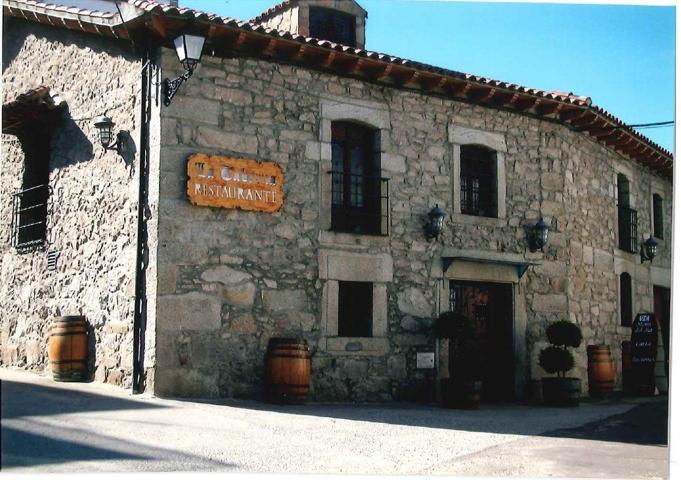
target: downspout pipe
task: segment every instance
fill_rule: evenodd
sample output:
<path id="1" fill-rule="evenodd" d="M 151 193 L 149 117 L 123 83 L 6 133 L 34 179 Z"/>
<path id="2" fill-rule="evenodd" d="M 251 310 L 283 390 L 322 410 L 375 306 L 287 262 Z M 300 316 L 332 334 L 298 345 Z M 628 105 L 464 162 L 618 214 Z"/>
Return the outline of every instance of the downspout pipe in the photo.
<path id="1" fill-rule="evenodd" d="M 143 65 L 141 76 L 141 112 L 139 186 L 137 220 L 137 241 L 133 335 L 133 393 L 143 393 L 146 387 L 144 362 L 145 350 L 145 335 L 147 319 L 146 273 L 149 261 L 147 222 L 150 216 L 149 197 L 150 131 L 152 92 L 151 88 L 152 84 L 153 66 L 151 60 L 150 48 L 146 48 L 142 57 Z"/>

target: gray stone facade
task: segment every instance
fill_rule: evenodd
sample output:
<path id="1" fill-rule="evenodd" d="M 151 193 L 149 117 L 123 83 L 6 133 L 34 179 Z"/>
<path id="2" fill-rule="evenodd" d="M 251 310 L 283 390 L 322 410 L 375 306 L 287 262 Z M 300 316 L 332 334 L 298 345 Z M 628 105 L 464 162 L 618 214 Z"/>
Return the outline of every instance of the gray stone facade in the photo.
<path id="1" fill-rule="evenodd" d="M 44 372 L 48 368 L 47 345 L 50 323 L 56 316 L 84 314 L 93 328 L 90 344 L 90 361 L 95 380 L 129 387 L 132 374 L 132 335 L 136 245 L 138 164 L 136 146 L 139 136 L 139 74 L 141 62 L 119 45 L 97 37 L 11 20 L 6 24 L 3 37 L 3 104 L 30 90 L 46 84 L 69 107 L 52 135 L 49 183 L 52 189 L 48 219 L 47 251 L 59 251 L 56 271 L 47 271 L 46 250 L 19 254 L 10 245 L 11 194 L 21 190 L 24 154 L 16 136 L 3 134 L 0 188 L 3 194 L 0 204 L 1 272 L 0 276 L 2 364 Z M 125 132 L 127 150 L 123 158 L 99 146 L 92 118 L 106 111 L 116 121 L 116 131 Z"/>
<path id="2" fill-rule="evenodd" d="M 271 337 L 294 336 L 308 340 L 312 354 L 312 398 L 316 400 L 431 400 L 437 378 L 446 376 L 446 347 L 432 335 L 432 319 L 448 308 L 449 283 L 459 280 L 500 282 L 512 286 L 516 396 L 523 397 L 544 373 L 537 364 L 548 322 L 563 319 L 580 324 L 586 341 L 578 350 L 576 371 L 586 392 L 586 344 L 608 343 L 620 370 L 620 344 L 631 332 L 619 322 L 619 273 L 629 272 L 634 282 L 634 312 L 653 310 L 653 285 L 670 287 L 672 182 L 564 125 L 510 112 L 255 58 L 217 58 L 204 53 L 200 66 L 167 108 L 155 97 L 151 129 L 150 224 L 146 366 L 148 389 L 162 396 L 259 397 L 263 391 L 265 350 Z M 0 201 L 1 227 L 2 365 L 45 371 L 49 321 L 59 315 L 83 313 L 94 326 L 93 367 L 96 381 L 131 386 L 139 152 L 122 158 L 98 145 L 91 118 L 107 111 L 134 146 L 140 139 L 139 101 L 141 60 L 113 40 L 13 20 L 3 35 L 3 104 L 42 84 L 66 100 L 69 110 L 51 145 L 50 178 L 53 208 L 48 219 L 50 250 L 60 250 L 57 272 L 46 272 L 44 251 L 18 255 L 9 244 L 10 195 Z M 367 236 L 331 231 L 331 123 L 339 120 L 359 122 L 380 131 L 380 175 L 389 179 L 389 235 Z M 276 162 L 284 171 L 284 207 L 275 214 L 192 206 L 186 197 L 187 159 L 194 152 Z M 461 215 L 458 177 L 462 145 L 485 145 L 496 152 L 498 219 Z M 664 239 L 652 264 L 617 248 L 617 173 L 626 173 L 631 183 L 632 207 L 638 210 L 639 240 L 650 236 L 652 194 L 658 192 L 664 200 Z M 372 337 L 352 338 L 338 336 L 339 281 L 372 281 L 373 321 Z M 3 135 L 0 186 L 9 194 L 21 188 L 22 152 L 13 136 Z M 553 226 L 545 252 L 528 252 L 526 229 L 542 216 Z M 428 212 L 436 203 L 448 213 L 442 237 L 427 242 L 422 231 Z M 173 50 L 165 49 L 159 59 L 164 79 L 182 74 Z M 438 372 L 416 369 L 417 352 L 438 352 Z M 456 259 L 444 270 L 443 258 Z M 530 264 L 523 276 L 517 266 Z"/>
<path id="3" fill-rule="evenodd" d="M 621 341 L 629 337 L 631 329 L 619 326 L 617 273 L 630 270 L 635 284 L 635 312 L 652 309 L 652 273 L 669 286 L 670 249 L 664 243 L 652 267 L 617 249 L 616 173 L 621 169 L 628 171 L 640 225 L 650 225 L 651 187 L 671 200 L 671 184 L 580 134 L 559 125 L 505 112 L 378 86 L 308 70 L 251 59 L 204 59 L 203 64 L 172 106 L 162 111 L 162 173 L 159 232 L 161 243 L 159 250 L 159 285 L 157 391 L 187 395 L 253 396 L 261 393 L 265 350 L 270 336 L 300 336 L 307 339 L 313 351 L 313 398 L 320 400 L 377 400 L 422 398 L 433 378 L 416 368 L 416 351 L 433 351 L 432 318 L 447 307 L 448 280 L 476 278 L 462 273 L 442 272 L 441 261 L 453 249 L 472 258 L 500 256 L 535 263 L 524 276 L 507 279 L 514 285 L 518 396 L 524 394 L 530 382 L 544 376 L 537 361 L 547 323 L 564 318 L 580 324 L 587 340 L 577 353 L 577 375 L 586 380 L 586 343 L 608 343 L 619 362 Z M 330 123 L 334 120 L 355 120 L 381 130 L 381 174 L 390 178 L 390 234 L 385 238 L 330 232 Z M 185 171 L 188 154 L 199 152 L 278 162 L 285 171 L 285 204 L 281 213 L 265 214 L 192 207 L 185 198 Z M 450 213 L 458 210 L 458 191 L 454 179 L 460 145 L 469 143 L 484 144 L 498 151 L 499 171 L 503 172 L 499 195 L 504 204 L 497 219 L 454 214 L 448 216 L 446 231 L 439 242 L 426 242 L 422 230 L 428 211 L 437 203 Z M 374 281 L 374 330 L 372 338 L 338 338 L 336 318 L 338 280 Z M 542 216 L 554 226 L 545 252 L 528 252 L 525 228 Z M 479 272 L 490 265 L 474 263 L 472 270 L 482 281 L 505 277 L 507 267 L 493 267 L 486 278 Z M 172 52 L 165 52 L 164 68 L 177 68 Z M 669 232 L 672 207 L 666 201 L 665 228 Z M 648 238 L 650 228 L 644 227 L 640 238 Z"/>

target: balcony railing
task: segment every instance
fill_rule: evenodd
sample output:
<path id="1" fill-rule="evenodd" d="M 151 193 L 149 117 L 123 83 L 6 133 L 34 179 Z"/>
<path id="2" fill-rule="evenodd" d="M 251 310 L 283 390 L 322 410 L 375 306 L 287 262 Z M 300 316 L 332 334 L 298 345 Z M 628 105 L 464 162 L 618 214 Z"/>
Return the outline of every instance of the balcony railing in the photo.
<path id="1" fill-rule="evenodd" d="M 25 251 L 44 246 L 46 240 L 46 236 L 48 209 L 48 202 L 51 192 L 49 185 L 40 185 L 28 188 L 13 194 L 12 205 L 12 221 L 11 225 L 12 237 L 12 246 L 21 251 Z"/>
<path id="2" fill-rule="evenodd" d="M 627 206 L 620 205 L 618 208 L 618 231 L 619 243 L 618 245 L 620 249 L 631 253 L 637 253 L 638 249 L 637 220 L 637 211 Z"/>
<path id="3" fill-rule="evenodd" d="M 332 201 L 331 230 L 335 231 L 369 235 L 388 235 L 389 215 L 389 179 L 376 176 L 358 175 L 337 171 L 331 171 L 332 185 Z"/>

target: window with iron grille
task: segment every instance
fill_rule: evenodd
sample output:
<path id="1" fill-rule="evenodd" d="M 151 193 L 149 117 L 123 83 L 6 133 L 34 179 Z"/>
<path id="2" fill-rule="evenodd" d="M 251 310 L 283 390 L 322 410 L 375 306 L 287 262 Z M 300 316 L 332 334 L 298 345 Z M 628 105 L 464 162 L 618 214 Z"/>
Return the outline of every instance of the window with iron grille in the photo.
<path id="1" fill-rule="evenodd" d="M 339 281 L 338 308 L 339 306 L 338 319 L 338 335 L 344 337 L 372 337 L 373 319 L 373 283 L 369 282 L 361 282 Z"/>
<path id="2" fill-rule="evenodd" d="M 653 194 L 653 233 L 656 238 L 663 239 L 663 229 L 664 231 L 663 222 L 663 202 L 662 197 L 658 194 Z"/>
<path id="3" fill-rule="evenodd" d="M 461 150 L 460 175 L 460 198 L 462 214 L 489 217 L 497 217 L 497 189 L 496 156 L 495 152 L 485 147 L 473 145 L 462 145 Z"/>
<path id="4" fill-rule="evenodd" d="M 47 236 L 48 203 L 50 194 L 49 179 L 49 139 L 27 135 L 20 138 L 25 157 L 24 162 L 24 172 L 21 190 L 13 194 L 12 203 L 12 246 L 21 252 L 44 246 Z"/>
<path id="5" fill-rule="evenodd" d="M 630 188 L 629 181 L 626 176 L 622 174 L 618 174 L 617 178 L 618 196 L 618 245 L 619 249 L 632 253 L 638 252 L 637 217 L 637 211 L 630 207 Z"/>
<path id="6" fill-rule="evenodd" d="M 356 21 L 354 16 L 345 13 L 330 9 L 317 7 L 310 7 L 309 12 L 309 16 L 310 36 L 316 38 L 327 40 L 344 45 L 354 47 L 356 46 Z"/>
<path id="7" fill-rule="evenodd" d="M 620 309 L 621 325 L 629 327 L 632 325 L 633 308 L 632 307 L 632 283 L 631 276 L 627 273 L 622 273 L 620 276 Z"/>
<path id="8" fill-rule="evenodd" d="M 388 179 L 380 177 L 380 143 L 379 132 L 364 126 L 348 122 L 332 122 L 332 209 L 331 229 L 335 231 L 374 235 L 388 235 Z"/>

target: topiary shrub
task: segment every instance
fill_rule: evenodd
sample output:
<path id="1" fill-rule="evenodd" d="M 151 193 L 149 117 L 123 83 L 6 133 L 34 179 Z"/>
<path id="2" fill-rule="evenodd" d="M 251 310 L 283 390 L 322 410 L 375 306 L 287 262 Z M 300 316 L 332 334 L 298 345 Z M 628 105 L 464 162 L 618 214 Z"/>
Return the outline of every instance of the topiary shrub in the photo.
<path id="1" fill-rule="evenodd" d="M 582 334 L 578 325 L 568 321 L 562 320 L 550 324 L 547 330 L 547 337 L 550 343 L 557 346 L 566 347 L 579 347 L 582 341 Z"/>
<path id="2" fill-rule="evenodd" d="M 545 348 L 540 352 L 539 363 L 544 370 L 551 374 L 557 373 L 559 377 L 565 377 L 566 372 L 574 368 L 574 358 L 572 353 L 567 347 L 578 347 L 582 341 L 582 334 L 579 326 L 568 321 L 563 320 L 551 323 L 547 329 L 547 337 L 549 341 L 553 346 Z"/>

